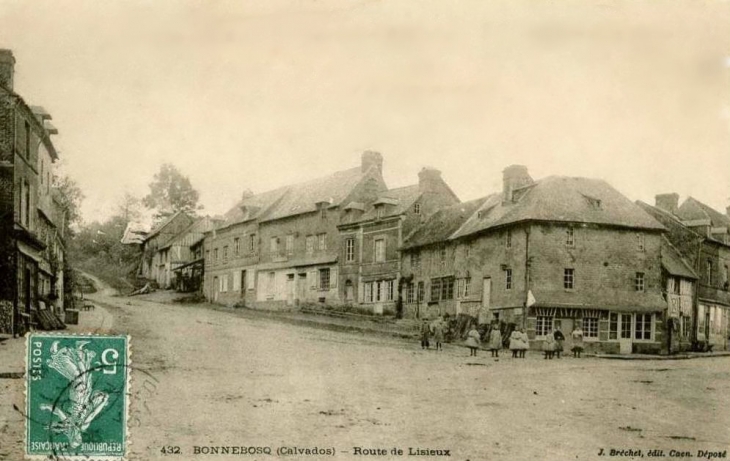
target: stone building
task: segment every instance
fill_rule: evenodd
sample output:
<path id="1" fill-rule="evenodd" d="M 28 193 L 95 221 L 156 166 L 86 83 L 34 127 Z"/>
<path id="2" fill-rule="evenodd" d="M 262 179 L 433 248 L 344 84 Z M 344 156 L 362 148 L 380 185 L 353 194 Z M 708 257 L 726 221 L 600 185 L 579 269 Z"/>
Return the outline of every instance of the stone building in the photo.
<path id="1" fill-rule="evenodd" d="M 729 280 L 730 254 L 730 237 L 728 233 L 730 226 L 730 217 L 719 212 L 690 196 L 679 207 L 679 195 L 674 193 L 656 195 L 655 207 L 640 202 L 641 206 L 668 229 L 667 237 L 698 277 L 692 316 L 693 330 L 689 337 L 699 349 L 728 350 L 728 318 L 730 310 L 730 284 Z"/>
<path id="2" fill-rule="evenodd" d="M 354 305 L 379 313 L 387 312 L 394 313 L 399 296 L 400 276 L 400 250 L 404 237 L 431 215 L 439 209 L 459 202 L 458 198 L 442 178 L 440 171 L 432 168 L 423 168 L 418 175 L 418 184 L 383 191 L 372 204 L 353 202 L 347 204 L 339 226 L 339 274 L 340 298 L 345 304 Z"/>
<path id="3" fill-rule="evenodd" d="M 526 328 L 532 347 L 538 347 L 555 328 L 560 328 L 568 339 L 576 326 L 581 325 L 588 351 L 616 352 L 659 352 L 664 344 L 663 314 L 667 306 L 662 296 L 661 244 L 664 227 L 604 181 L 592 179 L 554 176 L 534 182 L 524 166 L 514 165 L 504 170 L 502 193 L 492 195 L 483 200 L 458 228 L 440 242 L 426 241 L 421 245 L 418 230 L 404 242 L 403 276 L 411 279 L 406 301 L 423 299 L 429 313 L 434 312 L 456 314 L 459 310 L 486 322 L 496 320 Z"/>
<path id="4" fill-rule="evenodd" d="M 158 261 L 162 262 L 162 266 L 158 271 L 158 283 L 165 288 L 173 288 L 179 291 L 196 291 L 202 287 L 203 274 L 204 268 L 202 246 L 198 244 L 204 239 L 205 233 L 213 229 L 220 222 L 208 216 L 194 219 L 191 224 L 158 248 Z"/>
<path id="5" fill-rule="evenodd" d="M 60 205 L 59 198 L 52 184 L 54 164 L 59 158 L 50 137 L 58 132 L 50 123 L 51 116 L 40 106 L 29 106 L 13 89 L 15 59 L 10 50 L 0 50 L 0 333 L 16 333 L 33 325 L 42 328 L 49 313 L 59 313 L 63 306 L 63 284 L 65 212 Z"/>
<path id="6" fill-rule="evenodd" d="M 382 155 L 368 151 L 362 154 L 361 165 L 309 181 L 246 197 L 233 209 L 228 212 L 224 224 L 206 235 L 205 244 L 206 273 L 204 293 L 209 300 L 226 304 L 244 304 L 251 307 L 287 308 L 308 303 L 336 304 L 341 302 L 338 286 L 338 225 L 349 203 L 359 203 L 365 206 L 371 204 L 386 187 L 382 177 Z"/>
<path id="7" fill-rule="evenodd" d="M 169 252 L 159 251 L 163 248 L 174 238 L 194 223 L 194 218 L 181 211 L 178 211 L 162 221 L 156 226 L 145 236 L 141 246 L 142 254 L 142 262 L 140 268 L 140 273 L 141 277 L 154 282 L 159 286 L 165 288 L 170 286 L 171 278 Z"/>

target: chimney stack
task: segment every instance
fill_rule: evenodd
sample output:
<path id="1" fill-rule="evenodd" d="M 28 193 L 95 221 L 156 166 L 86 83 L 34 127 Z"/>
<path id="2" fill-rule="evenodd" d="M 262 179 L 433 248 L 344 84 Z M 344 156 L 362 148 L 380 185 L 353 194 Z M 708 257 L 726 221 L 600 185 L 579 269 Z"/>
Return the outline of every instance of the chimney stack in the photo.
<path id="1" fill-rule="evenodd" d="M 503 197 L 504 201 L 509 202 L 513 200 L 513 191 L 520 188 L 531 184 L 534 182 L 528 173 L 527 167 L 523 165 L 511 165 L 503 170 Z"/>
<path id="2" fill-rule="evenodd" d="M 728 217 L 729 219 L 730 217 L 730 206 L 727 206 L 726 209 L 726 214 Z"/>
<path id="3" fill-rule="evenodd" d="M 383 158 L 381 154 L 377 152 L 368 150 L 362 153 L 361 162 L 361 172 L 364 173 L 369 170 L 372 166 L 376 166 L 382 175 L 383 162 Z"/>
<path id="4" fill-rule="evenodd" d="M 655 206 L 676 216 L 678 210 L 678 206 L 679 196 L 677 193 L 667 193 L 663 194 L 659 194 L 655 196 Z"/>
<path id="5" fill-rule="evenodd" d="M 11 50 L 5 49 L 0 49 L 0 85 L 12 91 L 13 89 L 14 68 L 15 60 Z"/>
<path id="6" fill-rule="evenodd" d="M 419 190 L 422 192 L 437 192 L 439 189 L 439 187 L 443 181 L 441 177 L 441 171 L 437 169 L 430 167 L 425 167 L 418 173 L 419 183 Z"/>

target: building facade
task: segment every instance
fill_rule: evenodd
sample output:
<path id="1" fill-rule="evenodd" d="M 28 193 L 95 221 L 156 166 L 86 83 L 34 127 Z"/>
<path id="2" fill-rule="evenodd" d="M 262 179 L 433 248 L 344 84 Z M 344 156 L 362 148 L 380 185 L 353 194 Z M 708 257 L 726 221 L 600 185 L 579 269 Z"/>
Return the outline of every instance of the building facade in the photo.
<path id="1" fill-rule="evenodd" d="M 155 227 L 145 236 L 141 246 L 142 260 L 140 267 L 140 275 L 141 277 L 154 282 L 159 286 L 165 288 L 169 287 L 171 283 L 171 256 L 169 251 L 159 251 L 166 247 L 176 237 L 195 222 L 193 218 L 180 210 L 164 220 Z"/>
<path id="2" fill-rule="evenodd" d="M 405 240 L 403 257 L 403 275 L 409 279 L 405 297 L 412 310 L 426 315 L 467 313 L 483 322 L 497 321 L 525 328 L 533 347 L 539 347 L 547 336 L 559 327 L 567 338 L 566 347 L 571 348 L 571 332 L 579 326 L 583 330 L 587 350 L 597 352 L 659 352 L 665 343 L 663 318 L 667 305 L 662 296 L 661 246 L 663 226 L 603 181 L 584 178 L 550 177 L 534 182 L 523 166 L 511 166 L 504 170 L 503 192 L 483 199 L 469 216 L 463 217 L 469 210 L 453 210 L 460 218 L 433 217 L 437 222 L 428 222 Z M 459 224 L 458 229 L 447 228 Z"/>
<path id="3" fill-rule="evenodd" d="M 667 238 L 693 270 L 697 277 L 692 316 L 693 328 L 690 338 L 696 349 L 727 350 L 729 333 L 728 318 L 730 311 L 730 284 L 729 280 L 730 254 L 730 237 L 728 233 L 730 226 L 730 218 L 689 196 L 680 207 L 678 193 L 657 194 L 655 206 L 640 204 L 668 229 Z"/>
<path id="4" fill-rule="evenodd" d="M 378 152 L 363 152 L 360 166 L 302 183 L 288 186 L 272 191 L 246 197 L 226 215 L 226 220 L 222 226 L 206 235 L 205 244 L 206 263 L 205 294 L 208 299 L 223 304 L 273 308 L 290 308 L 310 303 L 339 304 L 341 300 L 338 285 L 339 225 L 347 204 L 354 203 L 371 204 L 386 187 L 382 177 L 382 157 Z"/>
<path id="5" fill-rule="evenodd" d="M 404 237 L 423 222 L 425 218 L 442 208 L 459 202 L 458 198 L 441 177 L 441 171 L 425 167 L 419 174 L 418 184 L 385 191 L 369 206 L 357 202 L 348 204 L 339 226 L 339 273 L 340 299 L 344 304 L 357 306 L 378 313 L 395 313 L 402 304 L 399 288 L 401 284 L 401 263 L 400 250 Z"/>
<path id="6" fill-rule="evenodd" d="M 21 96 L 13 91 L 14 68 L 15 60 L 10 50 L 0 50 L 0 280 L 0 333 L 15 334 L 37 324 L 40 311 L 47 310 L 58 315 L 63 308 L 63 283 L 65 214 L 53 185 L 53 169 L 58 156 L 50 136 L 58 132 L 50 123 L 51 116 L 41 107 L 27 105 Z"/>

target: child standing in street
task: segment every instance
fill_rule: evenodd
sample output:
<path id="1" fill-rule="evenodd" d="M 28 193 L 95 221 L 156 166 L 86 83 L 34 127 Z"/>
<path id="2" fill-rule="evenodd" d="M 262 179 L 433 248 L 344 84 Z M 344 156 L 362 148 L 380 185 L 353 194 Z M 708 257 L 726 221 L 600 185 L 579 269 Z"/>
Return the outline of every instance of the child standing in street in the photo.
<path id="1" fill-rule="evenodd" d="M 425 350 L 430 348 L 430 342 L 429 344 L 430 334 L 430 326 L 427 320 L 424 319 L 421 326 L 421 347 Z"/>
<path id="2" fill-rule="evenodd" d="M 480 345 L 480 335 L 475 326 L 473 324 L 470 330 L 467 335 L 467 338 L 465 342 L 465 345 L 470 348 L 470 356 L 477 356 L 477 350 Z"/>
<path id="3" fill-rule="evenodd" d="M 489 348 L 492 354 L 492 357 L 499 357 L 499 351 L 502 346 L 502 339 L 500 329 L 498 323 L 493 323 L 491 331 L 489 337 Z"/>

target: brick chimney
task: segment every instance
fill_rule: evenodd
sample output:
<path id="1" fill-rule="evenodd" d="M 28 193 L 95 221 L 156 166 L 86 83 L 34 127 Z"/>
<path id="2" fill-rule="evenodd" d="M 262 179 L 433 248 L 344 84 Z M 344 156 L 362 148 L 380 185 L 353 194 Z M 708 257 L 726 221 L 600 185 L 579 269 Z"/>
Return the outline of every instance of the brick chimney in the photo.
<path id="1" fill-rule="evenodd" d="M 663 194 L 659 194 L 655 196 L 655 206 L 676 216 L 678 210 L 678 206 L 679 196 L 677 193 L 667 193 Z"/>
<path id="2" fill-rule="evenodd" d="M 13 90 L 14 67 L 15 61 L 14 57 L 11 50 L 5 49 L 0 49 L 0 85 L 10 90 Z"/>
<path id="3" fill-rule="evenodd" d="M 369 170 L 372 166 L 376 166 L 382 174 L 383 162 L 383 158 L 381 154 L 377 152 L 368 150 L 362 153 L 361 162 L 361 171 L 364 173 Z"/>
<path id="4" fill-rule="evenodd" d="M 513 201 L 513 190 L 532 184 L 534 182 L 528 173 L 527 167 L 523 165 L 511 165 L 503 170 L 503 201 Z"/>
<path id="5" fill-rule="evenodd" d="M 437 169 L 429 167 L 424 167 L 418 174 L 419 181 L 418 185 L 421 192 L 437 192 L 439 189 L 443 181 L 441 177 L 441 171 Z"/>

